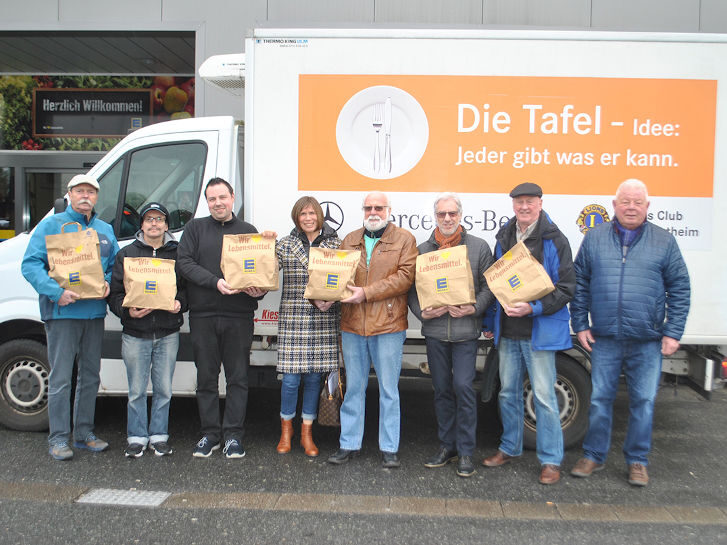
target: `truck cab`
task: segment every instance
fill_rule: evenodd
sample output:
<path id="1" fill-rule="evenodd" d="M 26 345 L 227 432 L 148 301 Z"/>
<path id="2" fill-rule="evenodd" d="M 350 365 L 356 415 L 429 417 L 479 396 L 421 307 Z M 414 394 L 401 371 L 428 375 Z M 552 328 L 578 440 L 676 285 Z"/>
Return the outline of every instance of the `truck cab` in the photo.
<path id="1" fill-rule="evenodd" d="M 140 226 L 139 210 L 148 202 L 159 201 L 170 211 L 169 230 L 177 238 L 182 236 L 184 225 L 196 215 L 205 216 L 209 213 L 202 191 L 206 180 L 216 176 L 226 178 L 235 188 L 236 199 L 235 210 L 241 209 L 243 194 L 238 146 L 238 128 L 232 117 L 212 117 L 172 121 L 143 128 L 129 135 L 98 162 L 88 173 L 98 179 L 101 188 L 95 211 L 101 219 L 111 224 L 121 247 L 131 242 Z M 0 284 L 3 288 L 0 298 L 0 422 L 13 429 L 38 430 L 47 428 L 47 389 L 49 369 L 43 324 L 40 319 L 37 294 L 20 273 L 20 265 L 31 234 L 22 233 L 0 245 Z M 100 394 L 126 394 L 127 380 L 120 352 L 121 323 L 117 317 L 109 312 L 106 318 L 102 360 Z M 194 395 L 195 387 L 191 349 L 180 351 L 180 364 L 182 371 L 175 376 L 175 393 Z"/>

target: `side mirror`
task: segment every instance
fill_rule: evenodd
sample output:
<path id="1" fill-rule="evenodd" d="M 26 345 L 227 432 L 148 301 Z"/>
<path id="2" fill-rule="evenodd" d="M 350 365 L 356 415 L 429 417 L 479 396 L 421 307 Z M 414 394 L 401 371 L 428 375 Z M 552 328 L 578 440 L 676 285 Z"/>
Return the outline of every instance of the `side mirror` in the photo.
<path id="1" fill-rule="evenodd" d="M 67 207 L 67 203 L 64 197 L 63 197 L 56 199 L 54 202 L 54 214 L 57 214 L 62 212 L 65 211 L 66 207 Z"/>

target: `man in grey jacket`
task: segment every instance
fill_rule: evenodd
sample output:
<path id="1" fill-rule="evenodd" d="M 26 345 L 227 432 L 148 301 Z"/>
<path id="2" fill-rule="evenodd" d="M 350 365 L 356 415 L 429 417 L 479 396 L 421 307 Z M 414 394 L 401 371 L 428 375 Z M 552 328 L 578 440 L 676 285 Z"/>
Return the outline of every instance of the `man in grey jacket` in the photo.
<path id="1" fill-rule="evenodd" d="M 454 193 L 443 193 L 435 200 L 434 207 L 437 226 L 428 240 L 418 246 L 419 253 L 422 254 L 459 245 L 466 245 L 475 288 L 476 303 L 470 304 L 421 309 L 414 285 L 409 293 L 409 305 L 412 311 L 422 322 L 422 334 L 426 339 L 427 356 L 435 394 L 435 407 L 440 445 L 439 451 L 424 463 L 425 467 L 433 468 L 442 467 L 451 462 L 458 461 L 456 473 L 461 477 L 471 477 L 475 472 L 472 458 L 476 437 L 477 403 L 473 383 L 475 376 L 475 364 L 483 314 L 494 300 L 485 280 L 484 273 L 494 262 L 490 248 L 485 241 L 466 232 L 460 224 L 462 216 L 462 203 Z"/>

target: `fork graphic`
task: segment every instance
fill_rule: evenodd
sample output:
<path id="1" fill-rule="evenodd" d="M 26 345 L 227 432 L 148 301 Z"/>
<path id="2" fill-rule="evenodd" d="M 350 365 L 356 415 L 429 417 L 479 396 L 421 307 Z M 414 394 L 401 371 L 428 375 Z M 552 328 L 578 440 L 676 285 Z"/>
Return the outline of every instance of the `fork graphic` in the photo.
<path id="1" fill-rule="evenodd" d="M 374 104 L 373 113 L 372 125 L 376 133 L 376 143 L 373 161 L 373 168 L 374 172 L 379 172 L 381 167 L 380 152 L 380 132 L 383 125 L 383 104 L 379 103 Z"/>

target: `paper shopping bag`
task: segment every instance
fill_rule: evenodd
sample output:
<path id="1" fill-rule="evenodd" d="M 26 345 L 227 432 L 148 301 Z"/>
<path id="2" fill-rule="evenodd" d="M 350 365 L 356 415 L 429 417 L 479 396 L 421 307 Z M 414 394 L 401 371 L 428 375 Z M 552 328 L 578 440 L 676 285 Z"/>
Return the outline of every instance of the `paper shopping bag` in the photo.
<path id="1" fill-rule="evenodd" d="M 125 296 L 121 306 L 125 307 L 147 308 L 173 311 L 177 290 L 175 267 L 175 260 L 150 257 L 125 257 L 123 266 L 124 270 L 124 280 Z"/>
<path id="2" fill-rule="evenodd" d="M 49 266 L 48 274 L 63 288 L 77 293 L 81 299 L 98 299 L 103 298 L 105 291 L 105 278 L 100 257 L 98 236 L 95 230 L 91 228 L 84 230 L 78 222 L 69 222 L 62 225 L 60 234 L 49 235 L 45 237 Z M 77 225 L 77 231 L 64 232 L 68 225 Z"/>
<path id="3" fill-rule="evenodd" d="M 489 288 L 501 304 L 510 306 L 518 302 L 527 302 L 534 301 L 555 290 L 551 279 L 541 264 L 532 255 L 522 240 L 505 254 L 489 268 L 484 273 Z"/>
<path id="4" fill-rule="evenodd" d="M 310 249 L 308 268 L 309 276 L 303 298 L 330 301 L 339 301 L 349 297 L 354 293 L 346 287 L 354 277 L 360 258 L 361 252 L 357 250 L 341 250 L 315 247 Z"/>
<path id="5" fill-rule="evenodd" d="M 250 287 L 254 287 L 270 291 L 279 290 L 279 270 L 275 247 L 275 239 L 271 237 L 264 237 L 260 234 L 235 234 L 233 235 L 224 235 L 221 259 L 221 268 L 226 282 L 234 289 L 242 289 Z"/>
<path id="6" fill-rule="evenodd" d="M 475 302 L 474 282 L 467 252 L 467 248 L 464 244 L 419 255 L 416 260 L 416 267 L 415 284 L 418 298 L 421 309 L 434 308 L 451 305 L 471 304 Z"/>

